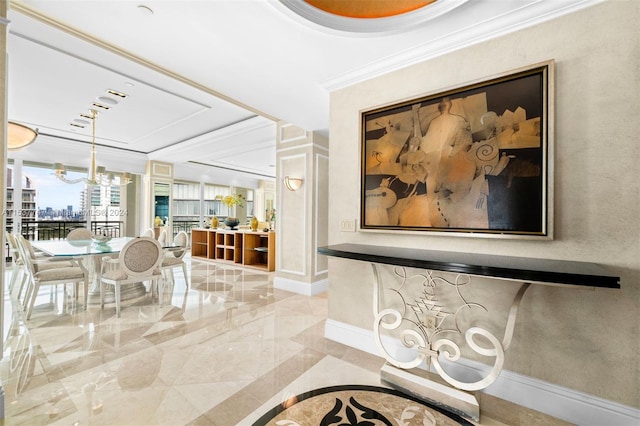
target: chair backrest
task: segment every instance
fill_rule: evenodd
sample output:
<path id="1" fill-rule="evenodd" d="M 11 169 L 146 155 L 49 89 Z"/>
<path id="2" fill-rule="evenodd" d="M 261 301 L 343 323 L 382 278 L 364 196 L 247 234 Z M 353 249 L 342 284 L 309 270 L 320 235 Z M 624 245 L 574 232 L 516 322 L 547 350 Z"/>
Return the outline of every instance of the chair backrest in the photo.
<path id="1" fill-rule="evenodd" d="M 141 237 L 148 237 L 153 238 L 155 235 L 154 231 L 152 228 L 148 228 L 148 229 L 144 231 L 141 235 Z"/>
<path id="2" fill-rule="evenodd" d="M 29 241 L 25 237 L 20 234 L 15 235 L 15 240 L 23 263 L 27 271 L 32 275 L 36 273 L 34 266 L 33 260 L 35 259 L 35 252 Z"/>
<path id="3" fill-rule="evenodd" d="M 85 228 L 77 228 L 70 231 L 67 236 L 67 240 L 71 241 L 76 240 L 91 240 L 93 236 L 93 234 L 89 229 Z"/>
<path id="4" fill-rule="evenodd" d="M 36 260 L 36 255 L 32 245 L 24 236 L 18 234 L 17 238 L 18 246 L 22 248 L 21 253 L 25 259 L 25 261 L 32 260 Z"/>
<path id="5" fill-rule="evenodd" d="M 174 238 L 174 242 L 176 246 L 180 247 L 182 249 L 176 249 L 172 250 L 172 252 L 176 258 L 183 258 L 187 252 L 189 239 L 188 234 L 184 231 L 180 231 Z"/>
<path id="6" fill-rule="evenodd" d="M 162 229 L 158 237 L 158 241 L 162 246 L 166 245 L 167 241 L 168 234 L 166 229 Z"/>
<path id="7" fill-rule="evenodd" d="M 162 261 L 163 255 L 163 249 L 159 242 L 153 238 L 147 237 L 139 237 L 126 243 L 119 255 L 119 262 L 120 266 L 128 276 L 146 276 L 151 275 L 158 268 Z"/>
<path id="8" fill-rule="evenodd" d="M 6 238 L 9 246 L 10 252 L 12 259 L 13 264 L 21 264 L 23 261 L 18 244 L 17 240 L 17 236 L 11 233 L 7 233 Z"/>

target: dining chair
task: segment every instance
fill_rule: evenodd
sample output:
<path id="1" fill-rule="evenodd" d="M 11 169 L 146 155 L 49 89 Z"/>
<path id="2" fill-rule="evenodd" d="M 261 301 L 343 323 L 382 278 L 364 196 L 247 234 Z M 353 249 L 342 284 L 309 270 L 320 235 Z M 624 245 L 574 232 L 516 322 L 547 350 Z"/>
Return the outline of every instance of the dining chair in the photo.
<path id="1" fill-rule="evenodd" d="M 53 257 L 40 252 L 37 252 L 29 240 L 28 240 L 22 235 L 18 234 L 17 237 L 18 246 L 24 251 L 24 256 L 31 259 L 38 267 L 39 270 L 41 270 L 59 267 L 68 267 L 73 265 L 69 257 Z"/>
<path id="2" fill-rule="evenodd" d="M 94 235 L 92 231 L 87 228 L 76 228 L 72 230 L 67 234 L 67 240 L 70 241 L 86 240 L 90 240 L 92 239 Z"/>
<path id="3" fill-rule="evenodd" d="M 20 253 L 17 240 L 17 235 L 7 232 L 6 237 L 9 248 L 12 261 L 12 270 L 9 283 L 8 291 L 11 296 L 15 296 L 19 303 L 22 303 L 20 299 L 25 280 L 27 276 L 25 269 L 24 260 Z M 20 284 L 18 288 L 18 293 L 14 295 L 16 283 L 18 282 L 18 278 L 20 278 Z"/>
<path id="4" fill-rule="evenodd" d="M 153 238 L 155 237 L 155 233 L 153 229 L 151 228 L 149 228 L 143 232 L 140 236 L 142 237 L 146 237 Z"/>
<path id="5" fill-rule="evenodd" d="M 89 275 L 87 270 L 80 259 L 74 257 L 64 261 L 49 261 L 37 258 L 30 242 L 20 235 L 18 239 L 19 243 L 20 253 L 24 260 L 25 267 L 28 277 L 28 285 L 25 297 L 26 319 L 30 319 L 40 287 L 43 285 L 52 285 L 57 287 L 58 283 L 65 285 L 70 283 L 74 284 L 74 297 L 76 301 L 78 300 L 79 288 L 79 284 L 83 282 L 84 304 L 84 310 L 87 306 L 89 279 Z"/>
<path id="6" fill-rule="evenodd" d="M 101 309 L 104 309 L 104 300 L 105 286 L 109 285 L 114 287 L 116 310 L 116 316 L 120 318 L 120 312 L 121 286 L 123 285 L 147 281 L 151 281 L 151 289 L 156 286 L 158 281 L 162 277 L 159 268 L 163 258 L 163 251 L 162 247 L 158 241 L 151 237 L 140 237 L 127 242 L 120 252 L 117 259 L 104 258 L 102 262 L 101 272 L 99 276 Z M 109 264 L 116 264 L 116 268 L 105 270 Z"/>
<path id="7" fill-rule="evenodd" d="M 97 235 L 87 228 L 75 228 L 68 233 L 66 239 L 70 244 L 75 246 L 79 245 L 86 246 L 91 245 L 93 238 Z M 115 255 L 106 254 L 99 256 L 86 256 L 86 266 L 91 277 L 95 276 L 95 272 L 100 269 L 100 261 L 102 257 L 107 256 L 114 258 Z"/>
<path id="8" fill-rule="evenodd" d="M 163 280 L 158 290 L 159 296 L 159 302 L 162 307 L 163 285 L 170 279 L 172 283 L 175 280 L 173 270 L 175 268 L 181 267 L 182 269 L 187 289 L 189 288 L 189 284 L 186 264 L 183 259 L 188 250 L 188 234 L 184 231 L 180 231 L 174 239 L 175 247 L 172 247 L 166 250 L 160 268 L 163 275 Z"/>
<path id="9" fill-rule="evenodd" d="M 36 251 L 31 247 L 29 254 L 23 254 L 21 238 L 25 238 L 18 233 L 8 233 L 7 237 L 13 264 L 9 287 L 9 294 L 15 297 L 18 304 L 25 311 L 28 307 L 29 296 L 31 289 L 29 280 L 29 276 L 26 269 L 25 260 L 26 256 L 32 256 L 40 262 L 50 260 L 50 258 L 45 257 L 44 254 Z M 58 267 L 71 266 L 68 262 L 64 262 L 51 267 Z M 20 277 L 19 285 L 16 292 L 15 286 L 18 281 L 18 277 Z M 43 265 L 42 268 L 46 268 L 49 266 Z"/>
<path id="10" fill-rule="evenodd" d="M 68 257 L 53 257 L 41 252 L 35 250 L 30 241 L 20 234 L 15 234 L 15 240 L 19 249 L 20 256 L 25 265 L 25 271 L 26 269 L 26 260 L 30 259 L 37 271 L 41 271 L 49 269 L 58 268 L 71 267 L 76 265 L 70 261 Z M 23 289 L 25 293 L 25 301 L 27 302 L 32 294 L 35 296 L 38 294 L 33 294 L 33 283 L 28 276 L 23 278 L 17 296 L 19 300 Z M 26 302 L 25 307 L 27 306 Z"/>
<path id="11" fill-rule="evenodd" d="M 166 229 L 162 229 L 159 234 L 158 236 L 158 240 L 160 244 L 164 247 L 167 244 L 168 234 Z"/>

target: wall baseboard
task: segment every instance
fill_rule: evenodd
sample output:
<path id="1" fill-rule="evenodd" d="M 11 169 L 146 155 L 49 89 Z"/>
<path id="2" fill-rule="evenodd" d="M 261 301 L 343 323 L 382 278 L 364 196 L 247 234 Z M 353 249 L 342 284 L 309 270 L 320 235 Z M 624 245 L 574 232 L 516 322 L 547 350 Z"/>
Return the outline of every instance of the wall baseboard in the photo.
<path id="1" fill-rule="evenodd" d="M 640 422 L 640 410 L 611 401 L 506 370 L 503 370 L 498 379 L 483 392 L 504 400 L 538 411 L 569 422 L 586 426 L 614 425 L 619 426 L 637 426 Z M 329 339 L 374 355 L 379 355 L 372 331 L 360 328 L 347 324 L 327 319 L 325 326 L 325 337 Z M 488 374 L 489 366 L 470 360 L 462 360 L 457 363 L 442 363 L 451 374 L 461 380 Z M 384 345 L 401 353 L 407 349 L 398 341 L 390 339 Z"/>
<path id="2" fill-rule="evenodd" d="M 324 279 L 311 283 L 304 282 L 280 277 L 274 277 L 274 288 L 308 296 L 313 296 L 328 290 L 328 279 Z"/>

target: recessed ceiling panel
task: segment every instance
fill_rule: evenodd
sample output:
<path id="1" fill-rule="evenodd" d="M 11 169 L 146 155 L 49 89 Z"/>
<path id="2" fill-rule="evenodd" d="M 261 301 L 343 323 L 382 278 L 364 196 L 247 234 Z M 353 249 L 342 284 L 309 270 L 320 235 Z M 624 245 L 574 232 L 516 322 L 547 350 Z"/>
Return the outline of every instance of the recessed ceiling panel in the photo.
<path id="1" fill-rule="evenodd" d="M 9 117 L 17 121 L 37 124 L 41 132 L 72 139 L 91 140 L 91 127 L 80 114 L 88 114 L 90 109 L 95 109 L 99 112 L 96 121 L 96 143 L 117 146 L 142 152 L 149 152 L 251 117 L 253 113 L 213 96 L 208 97 L 207 102 L 193 100 L 186 95 L 165 90 L 52 47 L 14 35 L 11 39 L 9 54 L 9 77 L 11 84 L 9 95 Z M 108 93 L 109 89 L 124 94 L 126 98 L 118 98 Z M 115 99 L 110 103 L 102 98 Z"/>
<path id="2" fill-rule="evenodd" d="M 212 158 L 202 162 L 219 167 L 223 167 L 231 169 L 241 170 L 266 177 L 275 177 L 276 173 L 275 165 L 276 161 L 275 149 L 271 146 L 253 147 L 252 149 Z"/>
<path id="3" fill-rule="evenodd" d="M 144 160 L 154 158 L 172 162 L 221 161 L 232 165 L 232 156 L 257 159 L 257 163 L 242 167 L 256 169 L 263 167 L 262 144 L 239 123 L 253 122 L 256 117 L 291 123 L 310 131 L 328 132 L 330 92 L 469 46 L 597 4 L 602 0 L 541 1 L 537 0 L 439 0 L 411 11 L 381 18 L 355 18 L 327 13 L 302 0 L 196 1 L 160 1 L 144 2 L 155 13 L 142 15 L 136 2 L 105 0 L 79 1 L 57 0 L 25 0 L 12 2 L 8 12 L 9 82 L 8 118 L 40 130 L 41 135 L 33 144 L 10 156 L 26 156 L 41 148 L 44 162 L 61 156 L 67 164 L 80 154 L 85 155 L 90 132 L 86 127 L 71 131 L 69 123 L 82 124 L 77 117 L 110 88 L 129 95 L 97 118 L 97 143 L 127 150 L 120 157 L 140 157 L 140 168 L 128 165 L 129 170 L 144 170 Z M 99 150 L 99 162 L 109 161 L 109 150 Z M 270 142 L 275 152 L 275 131 L 269 129 Z M 44 133 L 60 136 L 55 144 Z M 395 8 L 405 0 L 389 1 Z"/>

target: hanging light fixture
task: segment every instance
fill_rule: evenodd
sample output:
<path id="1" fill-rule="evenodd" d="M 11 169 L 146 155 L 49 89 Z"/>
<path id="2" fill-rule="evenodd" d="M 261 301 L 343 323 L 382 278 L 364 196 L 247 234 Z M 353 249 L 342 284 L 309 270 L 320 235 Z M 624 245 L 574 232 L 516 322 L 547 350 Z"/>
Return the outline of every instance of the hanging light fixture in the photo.
<path id="1" fill-rule="evenodd" d="M 13 151 L 21 149 L 34 142 L 38 135 L 38 129 L 34 130 L 21 124 L 15 122 L 9 121 L 7 128 L 8 133 L 7 146 L 8 150 Z"/>
<path id="2" fill-rule="evenodd" d="M 91 158 L 90 168 L 87 177 L 72 179 L 66 178 L 66 169 L 64 165 L 60 163 L 55 163 L 54 168 L 55 174 L 57 178 L 66 183 L 73 184 L 84 182 L 87 186 L 110 186 L 114 184 L 116 176 L 116 174 L 112 172 L 107 172 L 105 167 L 101 166 L 97 166 L 96 158 L 95 137 L 95 123 L 98 112 L 92 109 L 90 111 L 91 115 L 90 117 L 92 125 Z M 131 183 L 131 174 L 126 172 L 119 175 L 121 185 L 125 185 Z"/>

